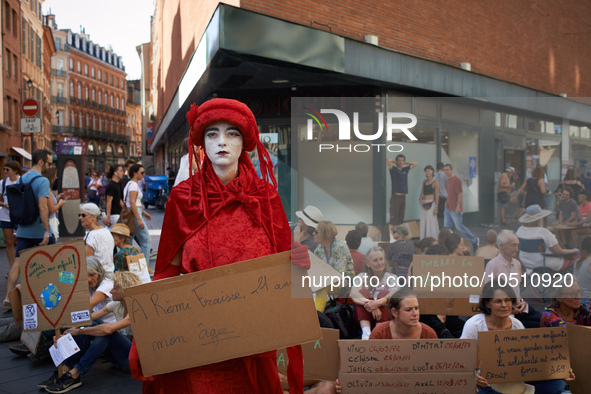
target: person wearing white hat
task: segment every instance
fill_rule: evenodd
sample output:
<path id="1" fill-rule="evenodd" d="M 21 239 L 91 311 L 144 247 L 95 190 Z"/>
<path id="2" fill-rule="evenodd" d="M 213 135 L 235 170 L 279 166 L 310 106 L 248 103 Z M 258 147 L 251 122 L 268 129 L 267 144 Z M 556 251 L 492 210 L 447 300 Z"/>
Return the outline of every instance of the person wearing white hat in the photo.
<path id="1" fill-rule="evenodd" d="M 571 255 L 579 252 L 579 249 L 563 249 L 560 245 L 555 235 L 547 229 L 542 226 L 542 219 L 550 215 L 551 211 L 542 209 L 538 203 L 527 207 L 524 215 L 519 218 L 519 222 L 523 224 L 521 225 L 515 234 L 520 240 L 534 240 L 543 239 L 546 249 L 555 254 L 571 254 L 570 256 L 564 257 L 545 257 L 545 266 L 556 271 L 561 270 L 573 262 L 576 255 Z M 530 270 L 544 266 L 544 256 L 540 253 L 536 253 L 520 251 L 519 258 L 523 266 Z"/>
<path id="2" fill-rule="evenodd" d="M 321 211 L 316 207 L 308 205 L 304 209 L 303 211 L 296 211 L 296 215 L 298 219 L 297 225 L 293 228 L 294 240 L 307 247 L 313 253 L 318 245 L 315 239 L 314 233 L 318 224 L 323 218 Z"/>
<path id="3" fill-rule="evenodd" d="M 511 182 L 515 173 L 515 167 L 509 166 L 499 177 L 497 185 L 497 196 L 500 206 L 500 211 L 501 225 L 506 225 L 505 212 L 511 199 L 510 193 L 515 187 L 514 182 Z"/>

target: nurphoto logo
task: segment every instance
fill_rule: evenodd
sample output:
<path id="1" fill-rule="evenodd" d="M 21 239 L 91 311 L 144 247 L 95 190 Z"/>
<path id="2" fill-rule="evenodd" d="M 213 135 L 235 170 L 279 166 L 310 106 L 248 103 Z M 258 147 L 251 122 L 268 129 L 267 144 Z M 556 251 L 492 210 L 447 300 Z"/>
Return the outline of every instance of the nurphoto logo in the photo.
<path id="1" fill-rule="evenodd" d="M 363 141 L 375 141 L 381 139 L 385 130 L 386 133 L 386 141 L 393 141 L 393 134 L 403 132 L 409 140 L 414 141 L 418 140 L 410 130 L 417 124 L 417 119 L 415 115 L 409 113 L 397 112 L 378 112 L 377 116 L 378 126 L 377 131 L 373 134 L 362 134 L 359 127 L 359 112 L 353 112 L 353 123 L 348 115 L 344 111 L 337 109 L 320 109 L 320 112 L 308 107 L 303 107 L 307 112 L 304 113 L 312 119 L 307 119 L 307 130 L 306 139 L 310 141 L 314 140 L 313 132 L 314 126 L 314 121 L 319 127 L 321 133 L 328 130 L 328 126 L 326 121 L 322 114 L 330 114 L 336 116 L 338 124 L 338 141 L 352 141 L 351 129 L 357 139 Z M 362 144 L 340 144 L 319 143 L 319 152 L 330 150 L 354 152 L 368 152 L 374 148 L 379 152 L 381 148 L 385 148 L 389 152 L 402 152 L 403 146 L 399 144 L 386 144 L 382 143 Z M 408 120 L 402 124 L 401 120 Z"/>

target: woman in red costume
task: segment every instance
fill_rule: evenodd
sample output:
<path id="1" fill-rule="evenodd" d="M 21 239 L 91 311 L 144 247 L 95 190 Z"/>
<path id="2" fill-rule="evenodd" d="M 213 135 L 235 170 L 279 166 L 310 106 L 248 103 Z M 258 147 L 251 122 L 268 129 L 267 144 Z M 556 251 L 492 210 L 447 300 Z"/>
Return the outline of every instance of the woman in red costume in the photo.
<path id="1" fill-rule="evenodd" d="M 306 247 L 292 242 L 288 223 L 278 193 L 269 155 L 260 141 L 256 121 L 253 114 L 245 104 L 230 99 L 213 99 L 197 107 L 194 103 L 186 116 L 191 126 L 189 137 L 189 163 L 195 154 L 195 146 L 202 146 L 206 153 L 201 170 L 175 187 L 169 197 L 163 224 L 154 280 L 166 278 L 225 265 L 293 249 L 292 262 L 309 269 L 309 260 Z M 143 393 L 171 392 L 178 393 L 282 393 L 274 351 L 151 377 L 143 377 L 135 343 L 130 353 L 130 367 L 135 378 L 144 381 Z M 287 350 L 292 366 L 288 371 L 291 393 L 302 393 L 303 369 L 300 346 L 298 346 Z M 263 180 L 258 177 L 247 153 L 257 148 Z"/>

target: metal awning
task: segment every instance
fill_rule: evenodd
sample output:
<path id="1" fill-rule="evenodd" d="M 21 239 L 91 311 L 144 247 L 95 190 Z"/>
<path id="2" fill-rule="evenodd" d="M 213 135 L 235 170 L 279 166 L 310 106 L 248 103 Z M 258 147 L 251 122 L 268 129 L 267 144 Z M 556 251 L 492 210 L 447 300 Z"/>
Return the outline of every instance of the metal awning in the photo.
<path id="1" fill-rule="evenodd" d="M 18 147 L 12 147 L 10 148 L 19 154 L 24 158 L 27 160 L 32 160 L 32 157 L 30 153 L 23 149 Z"/>

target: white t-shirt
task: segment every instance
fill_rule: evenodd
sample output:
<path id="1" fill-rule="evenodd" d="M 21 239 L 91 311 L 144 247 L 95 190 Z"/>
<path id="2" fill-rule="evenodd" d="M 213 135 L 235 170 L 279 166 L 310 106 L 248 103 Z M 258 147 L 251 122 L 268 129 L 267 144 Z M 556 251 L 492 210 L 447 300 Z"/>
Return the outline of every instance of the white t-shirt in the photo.
<path id="1" fill-rule="evenodd" d="M 135 204 L 136 206 L 141 208 L 142 204 L 143 194 L 140 188 L 139 187 L 137 182 L 129 180 L 124 190 L 123 194 L 127 208 L 131 208 L 129 193 L 136 190 L 137 194 Z"/>
<path id="2" fill-rule="evenodd" d="M 551 253 L 550 248 L 558 244 L 558 241 L 555 235 L 547 229 L 542 227 L 528 227 L 522 226 L 516 231 L 515 235 L 519 238 L 528 240 L 543 239 L 547 250 L 546 253 Z M 544 258 L 540 253 L 520 252 L 519 253 L 519 258 L 525 268 L 532 269 L 542 267 L 544 264 Z M 546 266 L 554 270 L 558 270 L 562 267 L 564 259 L 561 257 L 546 257 Z"/>
<path id="3" fill-rule="evenodd" d="M 113 255 L 114 245 L 114 240 L 112 235 L 108 229 L 101 227 L 100 229 L 92 230 L 86 235 L 85 242 L 86 244 L 94 249 L 94 256 L 98 258 L 105 271 L 105 276 L 110 279 L 114 271 Z"/>
<path id="4" fill-rule="evenodd" d="M 0 210 L 0 221 L 9 222 L 10 222 L 9 209 L 4 207 L 3 206 Z M 16 181 L 12 182 L 8 176 L 5 180 L 1 181 L 0 184 L 0 192 L 1 194 L 3 188 L 7 187 L 16 183 Z M 3 197 L 3 203 L 9 203 L 5 192 L 2 197 Z"/>
<path id="5" fill-rule="evenodd" d="M 110 292 L 113 287 L 114 283 L 111 279 L 105 277 L 98 286 L 96 290 L 89 290 L 89 296 L 91 297 L 96 292 L 100 292 L 106 295 L 108 297 L 93 308 L 92 313 L 100 310 L 108 304 L 111 300 L 110 296 Z M 110 312 L 102 318 L 103 322 L 107 324 L 114 323 L 117 321 L 116 317 L 114 313 Z"/>
<path id="6" fill-rule="evenodd" d="M 122 302 L 116 301 L 112 301 L 107 304 L 107 309 L 115 315 L 117 321 L 120 321 L 124 319 L 126 315 L 125 313 L 125 309 L 121 303 Z M 133 335 L 132 332 L 131 326 L 128 326 L 123 328 L 119 330 L 123 335 Z"/>
<path id="7" fill-rule="evenodd" d="M 474 315 L 474 316 L 467 320 L 463 328 L 462 334 L 460 339 L 474 339 L 478 340 L 478 332 L 485 331 L 489 331 L 485 319 L 485 314 L 481 314 Z M 512 316 L 510 316 L 511 321 L 512 325 L 511 329 L 524 329 L 523 324 L 518 320 Z"/>

